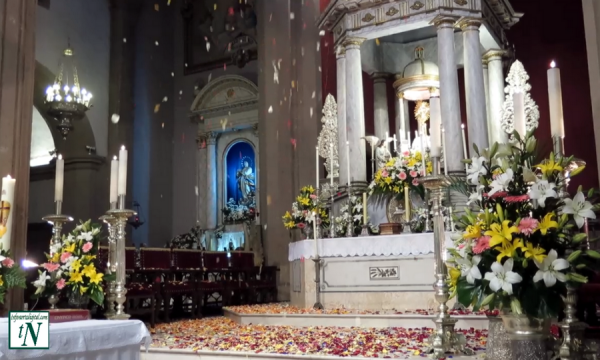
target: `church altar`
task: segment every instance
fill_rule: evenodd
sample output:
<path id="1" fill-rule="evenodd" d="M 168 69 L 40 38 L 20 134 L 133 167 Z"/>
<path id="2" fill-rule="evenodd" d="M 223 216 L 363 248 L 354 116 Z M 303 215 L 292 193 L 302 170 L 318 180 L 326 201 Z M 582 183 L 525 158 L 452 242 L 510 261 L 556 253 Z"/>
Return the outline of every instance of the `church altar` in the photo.
<path id="1" fill-rule="evenodd" d="M 350 308 L 362 310 L 383 310 L 396 309 L 400 311 L 433 308 L 435 304 L 433 293 L 434 273 L 434 250 L 433 233 L 420 233 L 382 236 L 324 239 L 318 239 L 318 252 L 323 262 L 321 266 L 321 302 L 325 308 Z M 315 258 L 315 240 L 304 240 L 289 244 L 288 258 L 291 269 L 291 304 L 298 307 L 312 307 L 315 301 L 315 263 L 309 259 Z M 446 233 L 446 248 L 453 247 L 450 234 Z"/>

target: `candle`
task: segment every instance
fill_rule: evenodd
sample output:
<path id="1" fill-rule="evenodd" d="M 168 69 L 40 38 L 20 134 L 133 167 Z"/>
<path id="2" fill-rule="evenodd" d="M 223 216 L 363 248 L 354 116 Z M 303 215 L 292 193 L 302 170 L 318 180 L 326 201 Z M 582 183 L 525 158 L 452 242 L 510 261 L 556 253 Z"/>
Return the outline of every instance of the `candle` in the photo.
<path id="1" fill-rule="evenodd" d="M 319 252 L 318 250 L 318 246 L 317 227 L 317 215 L 316 211 L 313 211 L 313 231 L 314 241 L 315 257 L 318 257 Z"/>
<path id="2" fill-rule="evenodd" d="M 126 146 L 122 146 L 119 152 L 118 175 L 118 195 L 126 195 L 127 179 L 127 169 L 128 153 L 125 147 Z"/>
<path id="3" fill-rule="evenodd" d="M 16 180 L 7 175 L 8 176 L 2 178 L 0 193 L 0 243 L 3 250 L 9 250 L 10 246 L 12 227 L 12 223 L 14 208 L 14 192 Z"/>
<path id="4" fill-rule="evenodd" d="M 426 126 L 424 122 L 421 126 L 421 138 L 420 136 L 421 144 L 421 148 L 422 168 L 422 174 L 420 175 L 426 175 L 426 164 L 425 159 L 426 151 L 424 143 L 424 138 L 425 136 Z"/>
<path id="5" fill-rule="evenodd" d="M 319 186 L 319 159 L 318 146 L 316 146 L 316 187 L 318 190 Z"/>
<path id="6" fill-rule="evenodd" d="M 349 145 L 349 141 L 346 141 L 347 162 L 347 178 L 349 186 L 351 184 L 350 171 L 350 156 Z"/>
<path id="7" fill-rule="evenodd" d="M 466 143 L 465 128 L 464 124 L 461 124 L 462 139 L 463 147 L 463 155 L 464 159 L 467 159 L 468 157 L 467 147 Z"/>
<path id="8" fill-rule="evenodd" d="M 333 142 L 330 147 L 330 175 L 329 173 L 330 179 L 330 184 L 332 188 L 334 184 L 334 151 Z"/>
<path id="9" fill-rule="evenodd" d="M 552 61 L 551 66 L 547 73 L 548 83 L 549 105 L 550 109 L 551 131 L 552 137 L 558 136 L 559 137 L 564 138 L 565 134 L 564 129 L 563 106 L 562 101 L 561 78 L 560 73 L 560 69 L 556 67 L 555 61 Z"/>
<path id="10" fill-rule="evenodd" d="M 410 222 L 410 213 L 409 192 L 409 188 L 408 184 L 405 183 L 404 187 L 404 191 L 405 209 L 405 220 L 406 222 Z"/>
<path id="11" fill-rule="evenodd" d="M 55 201 L 63 201 L 64 176 L 64 159 L 59 154 L 56 162 L 55 181 Z"/>
<path id="12" fill-rule="evenodd" d="M 446 177 L 448 174 L 447 158 L 446 151 L 445 132 L 445 131 L 442 125 L 441 131 L 442 133 L 441 137 L 442 143 L 442 147 L 444 167 L 444 173 Z"/>
<path id="13" fill-rule="evenodd" d="M 365 191 L 363 194 L 363 224 L 366 225 L 367 223 L 367 195 Z"/>
<path id="14" fill-rule="evenodd" d="M 522 139 L 525 137 L 526 133 L 525 107 L 524 100 L 524 95 L 521 91 L 516 91 L 513 95 L 514 120 L 513 125 L 514 123 L 514 128 L 519 134 Z"/>
<path id="15" fill-rule="evenodd" d="M 430 127 L 431 131 L 430 135 L 431 141 L 431 147 L 430 151 L 432 157 L 440 157 L 441 149 L 441 120 L 440 97 L 432 97 L 430 100 L 431 126 Z"/>
<path id="16" fill-rule="evenodd" d="M 109 195 L 109 202 L 110 204 L 115 203 L 117 202 L 118 194 L 118 171 L 119 161 L 118 161 L 116 156 L 115 155 L 113 159 L 111 162 L 110 189 Z"/>
<path id="17" fill-rule="evenodd" d="M 393 137 L 394 149 L 394 153 L 398 152 L 397 151 L 397 141 L 396 134 L 394 134 Z"/>

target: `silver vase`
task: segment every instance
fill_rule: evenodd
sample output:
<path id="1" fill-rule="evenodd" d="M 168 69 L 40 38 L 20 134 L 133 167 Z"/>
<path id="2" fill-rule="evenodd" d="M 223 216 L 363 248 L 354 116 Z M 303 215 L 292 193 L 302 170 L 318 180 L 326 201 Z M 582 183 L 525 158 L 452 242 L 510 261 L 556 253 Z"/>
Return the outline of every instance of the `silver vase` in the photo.
<path id="1" fill-rule="evenodd" d="M 57 310 L 56 305 L 59 301 L 59 296 L 53 294 L 48 297 L 48 301 L 50 305 L 50 309 L 55 310 L 56 308 Z"/>
<path id="2" fill-rule="evenodd" d="M 517 315 L 512 314 L 508 315 L 502 315 L 502 320 L 511 343 L 512 353 L 513 360 L 548 360 L 548 341 L 550 333 L 550 327 L 551 323 L 550 319 L 541 319 L 525 316 L 527 315 Z"/>
<path id="3" fill-rule="evenodd" d="M 486 349 L 486 359 L 491 360 L 512 360 L 512 351 L 511 344 L 508 333 L 506 331 L 501 317 L 497 316 L 488 316 L 489 324 L 489 328 Z"/>

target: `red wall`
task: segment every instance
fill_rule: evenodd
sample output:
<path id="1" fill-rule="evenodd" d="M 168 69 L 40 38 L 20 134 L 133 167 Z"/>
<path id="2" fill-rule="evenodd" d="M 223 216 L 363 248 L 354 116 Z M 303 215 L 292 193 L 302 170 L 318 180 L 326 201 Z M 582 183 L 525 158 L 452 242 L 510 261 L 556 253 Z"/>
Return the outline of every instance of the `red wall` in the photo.
<path id="1" fill-rule="evenodd" d="M 549 152 L 551 147 L 547 85 L 547 71 L 550 61 L 555 60 L 561 69 L 566 138 L 565 139 L 565 150 L 568 155 L 573 155 L 586 161 L 587 167 L 583 174 L 573 179 L 570 189 L 574 191 L 580 184 L 585 188 L 598 187 L 598 180 L 588 72 L 585 37 L 581 1 L 570 1 L 568 6 L 564 6 L 564 0 L 546 0 L 541 7 L 539 1 L 523 0 L 511 0 L 516 11 L 525 13 L 522 19 L 508 33 L 509 41 L 515 45 L 517 58 L 523 63 L 530 76 L 531 95 L 540 108 L 540 124 L 536 136 L 542 148 Z M 336 94 L 336 74 L 335 55 L 331 46 L 333 39 L 330 33 L 322 38 L 322 46 L 323 96 L 329 93 Z M 368 135 L 374 132 L 373 83 L 368 75 L 363 74 L 363 81 L 365 101 L 365 127 Z M 459 87 L 461 94 L 461 110 L 462 122 L 466 124 L 466 111 L 464 89 L 464 76 L 461 68 L 459 72 Z M 388 86 L 388 102 L 390 113 L 390 133 L 395 127 L 395 110 L 393 90 Z M 413 115 L 414 103 L 410 107 L 412 127 L 416 128 Z M 325 8 L 330 0 L 321 0 L 321 11 Z"/>

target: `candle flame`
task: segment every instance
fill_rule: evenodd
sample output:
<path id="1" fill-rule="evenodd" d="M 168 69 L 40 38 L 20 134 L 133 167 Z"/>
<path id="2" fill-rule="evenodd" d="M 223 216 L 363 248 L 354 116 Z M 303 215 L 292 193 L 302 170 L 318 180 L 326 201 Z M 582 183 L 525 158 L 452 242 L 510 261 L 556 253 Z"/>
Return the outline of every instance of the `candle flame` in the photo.
<path id="1" fill-rule="evenodd" d="M 461 128 L 464 129 L 465 127 L 465 125 L 463 124 L 461 124 Z"/>
<path id="2" fill-rule="evenodd" d="M 119 159 L 117 157 L 116 154 L 113 158 L 114 161 L 115 159 L 115 161 Z"/>
<path id="3" fill-rule="evenodd" d="M 346 144 L 349 145 L 349 141 L 346 141 Z"/>
<path id="4" fill-rule="evenodd" d="M 11 179 L 13 178 L 8 174 L 6 178 L 10 180 Z"/>
<path id="5" fill-rule="evenodd" d="M 556 64 L 554 60 L 553 60 L 550 65 L 552 67 L 550 68 L 555 68 L 556 66 Z"/>
<path id="6" fill-rule="evenodd" d="M 59 161 L 60 160 L 62 160 L 62 156 L 60 153 L 58 156 Z"/>
<path id="7" fill-rule="evenodd" d="M 121 150 L 125 150 L 126 149 L 124 145 L 122 145 Z"/>

